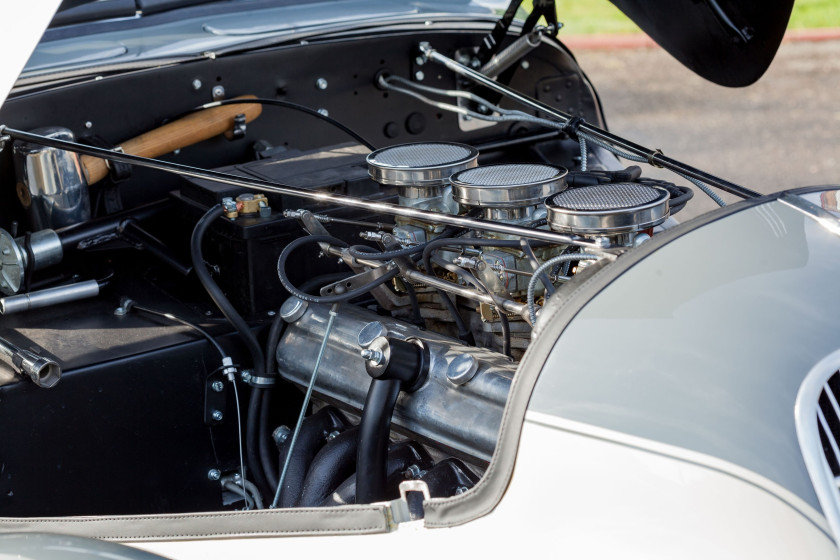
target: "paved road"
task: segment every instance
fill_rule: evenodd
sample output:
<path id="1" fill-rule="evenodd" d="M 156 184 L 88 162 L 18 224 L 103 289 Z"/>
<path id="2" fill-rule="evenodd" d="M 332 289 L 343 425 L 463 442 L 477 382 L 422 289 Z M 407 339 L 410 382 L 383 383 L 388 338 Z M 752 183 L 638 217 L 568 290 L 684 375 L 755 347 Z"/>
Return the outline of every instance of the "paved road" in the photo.
<path id="1" fill-rule="evenodd" d="M 613 51 L 577 50 L 576 56 L 601 96 L 608 124 L 612 131 L 652 148 L 661 148 L 668 155 L 762 193 L 768 193 L 791 187 L 831 183 L 840 184 L 840 41 L 784 43 L 765 77 L 749 88 L 732 89 L 714 85 L 696 76 L 658 48 L 621 49 Z M 695 198 L 706 199 L 680 215 L 683 219 L 714 207 L 713 203 L 699 191 Z M 671 174 L 645 167 L 645 175 L 675 177 Z M 738 200 L 729 195 L 725 200 Z"/>

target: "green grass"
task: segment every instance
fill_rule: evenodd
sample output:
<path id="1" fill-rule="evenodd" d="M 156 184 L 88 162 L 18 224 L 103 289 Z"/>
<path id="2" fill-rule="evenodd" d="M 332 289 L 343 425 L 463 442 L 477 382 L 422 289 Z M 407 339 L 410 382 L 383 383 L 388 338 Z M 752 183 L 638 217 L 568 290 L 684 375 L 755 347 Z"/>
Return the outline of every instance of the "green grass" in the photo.
<path id="1" fill-rule="evenodd" d="M 630 33 L 639 32 L 639 28 L 611 3 L 607 0 L 556 0 L 559 20 L 565 24 L 562 34 L 575 35 L 597 33 Z M 829 27 L 840 27 L 840 0 L 796 0 L 789 24 L 790 29 Z M 525 10 L 530 11 L 532 5 L 527 1 L 522 3 Z"/>

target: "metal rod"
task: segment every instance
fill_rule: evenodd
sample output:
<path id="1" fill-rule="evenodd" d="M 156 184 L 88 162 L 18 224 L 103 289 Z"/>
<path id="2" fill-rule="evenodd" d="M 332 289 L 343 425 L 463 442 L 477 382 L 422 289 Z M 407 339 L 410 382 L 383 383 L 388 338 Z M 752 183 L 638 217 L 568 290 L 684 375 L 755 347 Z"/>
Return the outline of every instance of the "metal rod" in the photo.
<path id="1" fill-rule="evenodd" d="M 3 361 L 12 367 L 22 376 L 28 377 L 38 386 L 44 388 L 52 388 L 59 382 L 61 375 L 61 368 L 58 363 L 51 359 L 30 352 L 13 344 L 4 338 L 0 338 L 0 353 L 3 357 Z"/>
<path id="2" fill-rule="evenodd" d="M 622 150 L 645 158 L 653 165 L 663 167 L 675 172 L 681 173 L 732 194 L 745 198 L 754 198 L 762 196 L 760 193 L 725 180 L 666 156 L 659 150 L 651 150 L 583 121 L 579 129 Z M 439 53 L 427 43 L 423 41 L 420 45 L 420 50 L 427 59 L 441 64 L 457 74 L 472 80 L 521 104 L 551 116 L 563 122 L 569 121 L 573 116 L 505 86 L 472 69 L 457 62 Z"/>
<path id="3" fill-rule="evenodd" d="M 278 507 L 290 461 L 295 447 L 314 388 L 317 376 L 329 339 L 340 304 L 341 303 L 334 303 L 329 312 L 329 318 L 327 323 L 322 341 L 304 398 L 296 425 L 286 455 L 282 470 L 270 508 L 274 509 Z"/>
<path id="4" fill-rule="evenodd" d="M 418 271 L 401 267 L 400 276 L 418 283 L 440 289 L 471 300 L 496 306 L 496 302 L 492 296 Z M 330 255 L 339 257 L 348 262 L 354 262 L 364 266 L 375 268 L 383 266 L 383 261 L 360 258 L 350 256 L 347 249 L 329 246 L 327 250 Z M 505 298 L 500 298 L 500 302 L 506 311 L 520 315 L 524 318 L 528 316 L 528 306 Z"/>
<path id="5" fill-rule="evenodd" d="M 492 296 L 486 293 L 482 293 L 439 278 L 428 275 L 415 270 L 406 269 L 401 271 L 400 275 L 407 279 L 417 283 L 421 283 L 471 300 L 495 306 L 497 302 Z M 500 303 L 505 311 L 516 314 L 524 318 L 528 317 L 528 310 L 527 305 L 518 303 L 509 299 L 501 298 L 498 303 Z"/>
<path id="6" fill-rule="evenodd" d="M 575 245 L 601 253 L 607 252 L 600 244 L 575 236 L 565 235 L 546 230 L 533 229 L 520 226 L 416 209 L 383 202 L 374 202 L 346 196 L 314 191 L 258 179 L 248 179 L 225 173 L 133 155 L 121 153 L 13 129 L 0 124 L 0 135 L 6 134 L 13 139 L 36 143 L 51 147 L 175 174 L 264 192 L 301 197 L 319 202 L 360 209 L 468 229 L 486 231 L 567 245 Z"/>
<path id="7" fill-rule="evenodd" d="M 82 282 L 37 291 L 0 298 L 0 314 L 7 315 L 84 299 L 94 297 L 99 294 L 99 284 L 95 279 Z"/>

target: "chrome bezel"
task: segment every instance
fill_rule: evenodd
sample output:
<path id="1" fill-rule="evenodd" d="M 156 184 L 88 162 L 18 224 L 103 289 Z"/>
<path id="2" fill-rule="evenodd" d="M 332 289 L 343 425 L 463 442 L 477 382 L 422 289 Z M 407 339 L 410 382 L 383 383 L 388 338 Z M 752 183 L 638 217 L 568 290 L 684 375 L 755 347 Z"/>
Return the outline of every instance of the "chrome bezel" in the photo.
<path id="1" fill-rule="evenodd" d="M 821 412 L 819 408 L 819 398 L 828 385 L 828 380 L 840 370 L 840 349 L 818 362 L 808 373 L 800 386 L 794 406 L 794 418 L 798 440 L 804 461 L 820 505 L 835 539 L 840 539 L 840 491 L 838 491 L 838 483 L 833 474 L 826 459 L 819 433 L 819 427 Z"/>
<path id="2" fill-rule="evenodd" d="M 657 196 L 650 202 L 636 206 L 594 210 L 582 210 L 563 207 L 555 202 L 556 196 L 546 199 L 547 221 L 551 231 L 584 235 L 610 235 L 642 231 L 660 224 L 669 217 L 669 205 L 670 193 L 665 189 L 657 186 L 643 185 L 658 192 Z M 586 189 L 597 187 L 603 188 L 610 184 L 603 184 L 577 188 Z"/>
<path id="3" fill-rule="evenodd" d="M 447 185 L 452 174 L 477 166 L 478 150 L 468 145 L 452 142 L 425 142 L 421 143 L 408 143 L 385 147 L 370 153 L 366 158 L 370 177 L 379 184 L 408 188 L 404 196 L 411 198 L 429 196 L 435 196 L 428 193 L 430 188 L 433 192 L 440 187 Z M 459 159 L 443 162 L 437 165 L 394 165 L 377 162 L 377 157 L 392 150 L 432 145 L 440 145 L 455 146 L 466 149 L 469 154 Z"/>
<path id="4" fill-rule="evenodd" d="M 568 170 L 562 167 L 543 164 L 506 163 L 482 166 L 478 169 L 492 170 L 496 168 L 531 165 L 553 169 L 555 173 L 550 177 L 544 180 L 529 182 L 519 182 L 507 184 L 476 184 L 463 179 L 463 175 L 467 170 L 455 174 L 450 178 L 454 200 L 460 204 L 471 207 L 498 208 L 518 208 L 538 205 L 548 197 L 567 189 L 566 178 Z"/>

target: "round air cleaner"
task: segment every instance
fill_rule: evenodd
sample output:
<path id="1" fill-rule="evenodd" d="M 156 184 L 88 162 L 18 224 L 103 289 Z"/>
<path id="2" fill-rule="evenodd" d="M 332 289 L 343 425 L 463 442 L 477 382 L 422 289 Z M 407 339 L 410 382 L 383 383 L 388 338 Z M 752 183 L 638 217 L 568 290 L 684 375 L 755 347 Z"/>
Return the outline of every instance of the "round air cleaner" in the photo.
<path id="1" fill-rule="evenodd" d="M 451 177 L 454 200 L 463 205 L 476 207 L 510 209 L 538 205 L 547 197 L 566 188 L 567 169 L 543 164 L 521 163 L 482 166 L 458 172 Z"/>
<path id="2" fill-rule="evenodd" d="M 377 150 L 366 156 L 370 177 L 379 184 L 398 186 L 402 196 L 409 198 L 417 198 L 439 196 L 440 192 L 439 187 L 447 185 L 452 174 L 466 169 L 476 167 L 479 153 L 475 148 L 462 144 L 446 142 L 428 142 L 397 145 Z"/>
<path id="3" fill-rule="evenodd" d="M 634 183 L 610 183 L 569 189 L 550 198 L 546 202 L 548 224 L 553 231 L 563 233 L 607 235 L 636 232 L 658 225 L 669 217 L 669 192 L 663 188 Z"/>

